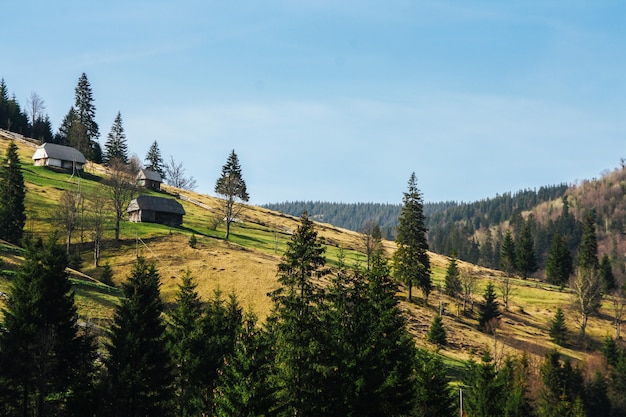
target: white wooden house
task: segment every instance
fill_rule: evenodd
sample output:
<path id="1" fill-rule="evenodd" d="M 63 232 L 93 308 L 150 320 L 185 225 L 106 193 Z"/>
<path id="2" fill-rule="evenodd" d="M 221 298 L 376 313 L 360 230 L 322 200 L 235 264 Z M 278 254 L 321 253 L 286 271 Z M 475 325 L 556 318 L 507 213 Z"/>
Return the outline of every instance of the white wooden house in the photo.
<path id="1" fill-rule="evenodd" d="M 34 155 L 32 157 L 35 166 L 46 166 L 67 169 L 72 169 L 83 170 L 86 160 L 83 154 L 74 148 L 66 146 L 50 143 L 44 143 L 36 148 Z"/>

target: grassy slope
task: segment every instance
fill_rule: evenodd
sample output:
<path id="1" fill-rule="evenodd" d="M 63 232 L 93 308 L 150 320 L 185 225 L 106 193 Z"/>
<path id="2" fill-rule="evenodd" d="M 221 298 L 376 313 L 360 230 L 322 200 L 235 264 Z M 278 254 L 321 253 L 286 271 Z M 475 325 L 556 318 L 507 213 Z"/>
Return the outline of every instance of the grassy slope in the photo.
<path id="1" fill-rule="evenodd" d="M 241 217 L 242 222 L 233 225 L 230 242 L 223 241 L 224 229 L 211 230 L 213 211 L 180 199 L 187 213 L 182 228 L 172 229 L 162 225 L 122 223 L 121 242 L 112 242 L 112 223 L 107 231 L 101 265 L 109 261 L 115 274 L 114 280 L 118 283 L 123 281 L 132 267 L 137 253 L 156 262 L 162 278 L 162 293 L 166 301 L 172 302 L 179 280 L 186 267 L 191 270 L 198 283 L 198 292 L 205 299 L 216 290 L 236 293 L 244 306 L 253 310 L 263 319 L 272 308 L 266 294 L 276 288 L 276 268 L 291 233 L 298 225 L 298 219 L 255 207 L 248 207 Z M 454 363 L 468 358 L 485 347 L 507 353 L 525 351 L 532 357 L 538 357 L 552 346 L 547 334 L 548 323 L 558 306 L 564 307 L 568 318 L 575 317 L 573 312 L 567 313 L 570 296 L 565 292 L 532 280 L 515 280 L 509 312 L 505 313 L 496 340 L 477 331 L 475 316 L 457 317 L 452 301 L 435 290 L 430 297 L 428 307 L 403 301 L 403 307 L 408 312 L 410 330 L 416 335 L 417 344 L 429 346 L 424 337 L 441 302 L 445 308 L 444 322 L 451 343 L 443 352 Z M 53 229 L 55 210 L 62 190 L 78 188 L 78 179 L 66 173 L 58 173 L 29 164 L 35 146 L 18 142 L 27 186 L 27 232 L 42 236 Z M 84 319 L 97 322 L 108 318 L 117 302 L 118 290 L 101 284 L 92 279 L 76 274 L 73 278 L 79 312 Z M 325 224 L 317 224 L 318 234 L 326 241 L 329 263 L 336 263 L 340 247 L 345 251 L 348 263 L 364 262 L 364 257 L 358 250 L 360 246 L 358 234 Z M 588 330 L 596 347 L 603 337 L 613 333 L 610 321 L 610 302 L 605 302 L 602 318 L 591 318 Z M 105 174 L 102 167 L 90 165 L 79 186 L 86 195 L 106 192 L 99 181 Z M 478 301 L 488 280 L 493 280 L 497 286 L 501 279 L 500 273 L 460 262 L 461 271 L 479 276 Z M 447 258 L 432 253 L 433 277 L 435 286 L 443 286 Z M 166 192 L 182 194 L 209 207 L 217 207 L 217 200 L 212 197 L 165 187 Z M 19 254 L 0 245 L 0 254 L 6 268 L 14 268 L 19 262 Z M 91 266 L 92 256 L 86 244 L 83 254 L 83 271 L 87 276 L 98 277 L 102 271 Z M 565 354 L 583 361 L 587 354 L 575 340 L 572 349 L 561 349 Z M 0 130 L 0 154 L 4 157 L 8 143 Z M 195 249 L 189 246 L 188 241 L 193 232 L 199 241 Z M 0 277 L 0 291 L 6 291 L 10 280 Z M 575 321 L 569 319 L 570 330 L 575 330 Z M 393 244 L 388 242 L 388 253 L 393 252 Z M 75 232 L 73 241 L 80 239 Z"/>

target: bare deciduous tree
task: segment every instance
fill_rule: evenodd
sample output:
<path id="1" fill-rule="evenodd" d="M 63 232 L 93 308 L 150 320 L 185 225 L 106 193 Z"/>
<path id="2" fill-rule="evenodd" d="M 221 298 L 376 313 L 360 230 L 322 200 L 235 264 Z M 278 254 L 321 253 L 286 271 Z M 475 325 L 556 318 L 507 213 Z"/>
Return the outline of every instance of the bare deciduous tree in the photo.
<path id="1" fill-rule="evenodd" d="M 40 119 L 44 118 L 45 105 L 44 101 L 36 92 L 32 91 L 30 96 L 27 101 L 27 111 L 30 117 L 31 126 L 35 126 L 36 122 Z"/>
<path id="2" fill-rule="evenodd" d="M 177 163 L 171 155 L 170 157 L 170 161 L 165 164 L 165 177 L 168 184 L 174 187 L 187 190 L 194 190 L 196 187 L 196 180 L 192 177 L 185 177 L 185 170 L 182 163 Z"/>
<path id="3" fill-rule="evenodd" d="M 110 167 L 110 176 L 107 182 L 108 193 L 115 215 L 115 240 L 119 240 L 120 230 L 120 224 L 128 205 L 135 195 L 137 190 L 135 176 L 129 166 L 120 161 L 115 161 Z"/>
<path id="4" fill-rule="evenodd" d="M 615 340 L 621 340 L 621 326 L 624 316 L 626 313 L 626 289 L 623 285 L 619 285 L 617 289 L 612 293 L 612 299 L 614 310 L 614 316 Z"/>
<path id="5" fill-rule="evenodd" d="M 590 268 L 578 267 L 574 275 L 570 280 L 570 288 L 573 292 L 573 306 L 578 315 L 578 323 L 584 339 L 587 323 L 590 315 L 596 313 L 600 306 L 602 299 L 602 284 L 599 275 L 595 269 Z"/>
<path id="6" fill-rule="evenodd" d="M 67 190 L 61 195 L 57 212 L 57 218 L 61 226 L 64 228 L 66 236 L 66 251 L 69 256 L 70 253 L 70 247 L 72 234 L 78 223 L 78 214 L 80 194 Z"/>
<path id="7" fill-rule="evenodd" d="M 475 310 L 474 309 L 474 300 L 473 295 L 476 289 L 477 285 L 477 277 L 469 272 L 465 271 L 466 272 L 461 272 L 460 277 L 461 282 L 463 291 L 463 312 L 466 312 L 468 301 L 471 305 L 471 311 Z"/>
<path id="8" fill-rule="evenodd" d="M 373 220 L 368 220 L 363 227 L 361 231 L 361 242 L 365 251 L 367 259 L 367 270 L 371 269 L 370 268 L 370 262 L 372 257 L 376 250 L 382 249 L 381 241 L 382 237 L 381 233 L 380 228 L 377 221 Z"/>
<path id="9" fill-rule="evenodd" d="M 505 312 L 506 311 L 508 311 L 509 303 L 509 299 L 511 295 L 512 291 L 512 284 L 510 276 L 507 273 L 502 279 L 499 286 L 502 294 L 502 298 Z"/>
<path id="10" fill-rule="evenodd" d="M 101 244 L 107 220 L 107 215 L 108 211 L 107 206 L 107 200 L 105 196 L 97 195 L 89 199 L 88 216 L 89 228 L 91 232 L 91 236 L 94 244 L 94 266 L 98 268 L 100 256 Z"/>

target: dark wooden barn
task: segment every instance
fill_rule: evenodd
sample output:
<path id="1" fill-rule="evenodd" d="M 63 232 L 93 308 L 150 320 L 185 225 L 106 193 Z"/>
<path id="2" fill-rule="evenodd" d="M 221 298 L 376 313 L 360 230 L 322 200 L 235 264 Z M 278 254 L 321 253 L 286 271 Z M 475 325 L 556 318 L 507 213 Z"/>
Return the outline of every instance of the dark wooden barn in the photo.
<path id="1" fill-rule="evenodd" d="M 171 226 L 181 226 L 183 222 L 183 215 L 187 214 L 180 203 L 173 199 L 160 197 L 143 195 L 131 201 L 127 209 L 129 217 L 129 221 L 134 222 L 149 222 L 163 224 Z"/>

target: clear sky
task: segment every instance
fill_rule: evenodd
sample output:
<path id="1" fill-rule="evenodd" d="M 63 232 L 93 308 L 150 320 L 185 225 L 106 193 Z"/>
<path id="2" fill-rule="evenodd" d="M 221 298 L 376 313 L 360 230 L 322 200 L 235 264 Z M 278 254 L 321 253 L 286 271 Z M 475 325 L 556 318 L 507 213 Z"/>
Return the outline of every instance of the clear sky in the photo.
<path id="1" fill-rule="evenodd" d="M 440 0 L 200 1 L 141 0 L 73 1 L 1 1 L 0 6 L 0 76 L 24 108 L 32 91 L 43 98 L 55 132 L 74 100 L 74 90 L 81 74 L 86 73 L 92 87 L 102 146 L 117 114 L 120 110 L 130 151 L 143 159 L 155 139 L 165 160 L 172 156 L 197 180 L 199 192 L 213 195 L 214 184 L 232 148 L 238 154 L 252 203 L 304 200 L 400 203 L 411 172 L 415 172 L 425 201 L 473 201 L 516 190 L 598 177 L 604 170 L 615 168 L 626 154 L 626 2 L 577 0 L 463 1 Z"/>

